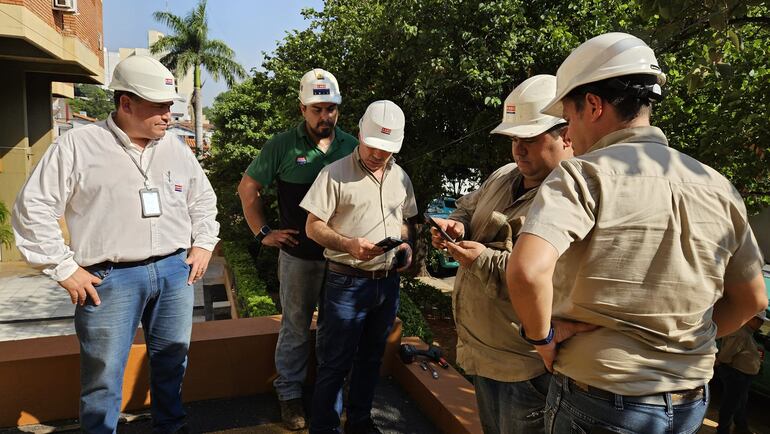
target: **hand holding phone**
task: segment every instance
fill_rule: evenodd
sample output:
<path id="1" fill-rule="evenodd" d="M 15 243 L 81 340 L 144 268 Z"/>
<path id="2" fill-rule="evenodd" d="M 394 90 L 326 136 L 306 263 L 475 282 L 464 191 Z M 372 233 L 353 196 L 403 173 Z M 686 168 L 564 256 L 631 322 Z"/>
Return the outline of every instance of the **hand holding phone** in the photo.
<path id="1" fill-rule="evenodd" d="M 426 223 L 435 228 L 436 228 L 440 235 L 444 240 L 448 242 L 455 243 L 455 239 L 449 236 L 443 228 L 428 214 L 424 212 L 424 216 L 426 220 Z"/>
<path id="2" fill-rule="evenodd" d="M 398 238 L 392 237 L 388 237 L 375 244 L 383 249 L 383 253 L 393 249 L 403 243 L 405 242 Z"/>

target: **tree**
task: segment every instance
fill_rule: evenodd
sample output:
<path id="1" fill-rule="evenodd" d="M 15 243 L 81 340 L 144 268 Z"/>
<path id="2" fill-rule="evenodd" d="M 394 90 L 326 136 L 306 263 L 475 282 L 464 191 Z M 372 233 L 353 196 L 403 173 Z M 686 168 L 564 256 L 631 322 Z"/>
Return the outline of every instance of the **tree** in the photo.
<path id="1" fill-rule="evenodd" d="M 0 245 L 6 246 L 6 248 L 10 248 L 14 240 L 13 233 L 10 226 L 8 221 L 9 213 L 8 209 L 3 202 L 0 202 Z"/>
<path id="2" fill-rule="evenodd" d="M 165 53 L 159 60 L 176 74 L 177 78 L 182 78 L 192 67 L 194 80 L 193 106 L 194 110 L 196 148 L 203 150 L 202 104 L 201 91 L 201 68 L 205 68 L 215 80 L 224 79 L 229 86 L 233 86 L 237 79 L 245 78 L 247 74 L 241 65 L 236 62 L 233 50 L 220 40 L 208 39 L 208 27 L 206 13 L 206 0 L 200 0 L 196 7 L 183 18 L 172 14 L 168 12 L 158 11 L 152 15 L 155 19 L 170 28 L 173 34 L 162 37 L 149 48 L 153 54 Z"/>
<path id="3" fill-rule="evenodd" d="M 105 90 L 99 86 L 88 84 L 77 84 L 75 88 L 75 98 L 69 101 L 69 106 L 73 112 L 86 112 L 87 115 L 100 120 L 105 119 L 114 110 L 113 93 L 111 90 Z"/>

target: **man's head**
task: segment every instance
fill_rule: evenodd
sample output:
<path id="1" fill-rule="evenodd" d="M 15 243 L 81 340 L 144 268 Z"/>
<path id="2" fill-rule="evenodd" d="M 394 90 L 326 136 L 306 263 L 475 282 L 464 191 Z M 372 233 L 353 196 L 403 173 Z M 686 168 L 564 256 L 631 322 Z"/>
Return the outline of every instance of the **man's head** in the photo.
<path id="1" fill-rule="evenodd" d="M 405 117 L 400 107 L 391 101 L 387 100 L 380 100 L 370 104 L 359 122 L 359 152 L 361 159 L 370 171 L 376 171 L 384 167 L 388 161 L 391 155 L 400 151 L 404 139 Z"/>
<path id="2" fill-rule="evenodd" d="M 334 130 L 338 117 L 338 107 L 342 100 L 337 80 L 332 74 L 322 69 L 313 69 L 305 74 L 300 81 L 299 95 L 301 112 L 306 121 L 307 131 L 317 139 L 329 138 Z"/>
<path id="3" fill-rule="evenodd" d="M 593 38 L 576 48 L 565 60 L 557 71 L 557 84 L 556 97 L 544 108 L 543 113 L 562 117 L 569 122 L 567 137 L 571 139 L 578 155 L 584 153 L 597 141 L 609 133 L 627 127 L 649 125 L 650 103 L 662 99 L 661 87 L 666 79 L 660 68 L 653 52 L 641 39 L 625 33 L 608 33 Z"/>
<path id="4" fill-rule="evenodd" d="M 171 119 L 170 108 L 175 100 L 185 100 L 176 93 L 173 74 L 164 66 L 154 58 L 148 56 L 134 55 L 120 62 L 115 68 L 109 88 L 115 91 L 114 96 L 116 112 L 116 121 L 131 139 L 152 140 L 162 138 Z"/>
<path id="5" fill-rule="evenodd" d="M 504 102 L 502 123 L 491 132 L 512 137 L 512 151 L 513 157 L 526 181 L 527 186 L 539 185 L 561 160 L 572 157 L 572 150 L 569 141 L 565 141 L 561 134 L 567 123 L 561 118 L 544 114 L 540 112 L 556 93 L 556 77 L 549 75 L 536 75 L 524 81 L 511 92 Z"/>

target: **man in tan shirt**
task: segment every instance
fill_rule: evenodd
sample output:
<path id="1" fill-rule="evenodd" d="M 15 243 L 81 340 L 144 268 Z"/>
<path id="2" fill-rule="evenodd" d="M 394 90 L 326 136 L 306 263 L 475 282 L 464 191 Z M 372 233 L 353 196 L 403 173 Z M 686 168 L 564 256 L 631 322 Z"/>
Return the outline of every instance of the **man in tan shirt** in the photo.
<path id="1" fill-rule="evenodd" d="M 369 105 L 359 124 L 359 145 L 350 155 L 335 162 L 323 169 L 300 204 L 309 213 L 305 230 L 309 237 L 325 248 L 324 254 L 327 260 L 327 272 L 319 309 L 318 328 L 316 341 L 318 365 L 312 408 L 310 433 L 338 433 L 342 408 L 342 387 L 346 376 L 351 372 L 345 428 L 345 434 L 379 433 L 371 418 L 372 402 L 387 337 L 394 321 L 399 301 L 399 272 L 410 265 L 412 252 L 409 243 L 394 241 L 389 251 L 381 241 L 409 238 L 405 220 L 418 213 L 410 178 L 394 161 L 392 154 L 400 151 L 404 137 L 405 118 L 402 110 L 391 101 L 377 101 Z"/>
<path id="2" fill-rule="evenodd" d="M 540 110 L 555 96 L 556 77 L 551 75 L 536 75 L 519 84 L 504 101 L 502 123 L 491 132 L 512 137 L 512 155 L 515 162 L 507 164 L 492 173 L 479 189 L 464 196 L 457 201 L 457 210 L 446 219 L 435 219 L 439 226 L 454 238 L 461 236 L 466 240 L 451 244 L 442 239 L 436 229 L 432 229 L 432 243 L 437 248 L 446 248 L 460 263 L 453 291 L 454 316 L 458 333 L 457 362 L 473 379 L 481 422 L 485 433 L 543 433 L 545 400 L 551 375 L 547 373 L 542 360 L 532 346 L 521 338 L 516 325 L 519 321 L 511 306 L 505 281 L 505 270 L 508 258 L 539 185 L 559 162 L 572 156 L 572 146 L 559 135 L 566 127 L 566 122 L 558 117 L 541 114 Z"/>
<path id="3" fill-rule="evenodd" d="M 722 338 L 721 346 L 717 356 L 717 365 L 716 369 L 723 387 L 723 393 L 719 413 L 719 423 L 716 434 L 729 434 L 731 425 L 735 424 L 734 434 L 751 434 L 746 413 L 749 391 L 753 378 L 759 373 L 764 353 L 754 338 L 754 334 L 768 320 L 764 309 L 737 331 Z"/>
<path id="4" fill-rule="evenodd" d="M 596 427 L 637 432 L 694 432 L 701 424 L 709 400 L 707 384 L 713 373 L 715 337 L 731 333 L 768 304 L 761 274 L 762 258 L 748 223 L 744 203 L 732 184 L 713 169 L 669 147 L 663 131 L 649 125 L 651 102 L 659 100 L 665 79 L 651 49 L 642 40 L 624 33 L 609 33 L 593 38 L 574 50 L 557 71 L 557 96 L 542 112 L 561 116 L 569 122 L 568 135 L 578 158 L 563 161 L 544 181 L 534 201 L 508 263 L 506 275 L 513 307 L 521 320 L 521 335 L 536 347 L 548 368 L 555 370 L 546 405 L 546 431 L 560 433 L 579 429 L 589 432 Z M 570 336 L 551 315 L 599 326 L 596 330 Z"/>

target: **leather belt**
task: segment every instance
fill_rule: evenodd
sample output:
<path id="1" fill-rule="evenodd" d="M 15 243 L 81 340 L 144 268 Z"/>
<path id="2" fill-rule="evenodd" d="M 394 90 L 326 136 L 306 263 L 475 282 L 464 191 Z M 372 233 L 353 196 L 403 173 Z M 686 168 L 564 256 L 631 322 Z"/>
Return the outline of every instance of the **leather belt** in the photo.
<path id="1" fill-rule="evenodd" d="M 112 266 L 112 268 L 128 268 L 137 266 L 148 265 L 166 258 L 179 254 L 186 249 L 180 248 L 173 252 L 165 255 L 154 256 L 138 261 L 115 262 L 109 261 L 105 261 L 101 263 L 95 264 L 91 266 L 96 268 L 103 267 Z"/>
<path id="2" fill-rule="evenodd" d="M 375 271 L 364 270 L 336 262 L 328 261 L 328 269 L 337 273 L 355 277 L 362 277 L 372 279 L 380 279 L 385 278 L 395 273 L 395 268 L 387 270 L 373 270 Z"/>
<path id="3" fill-rule="evenodd" d="M 636 396 L 620 395 L 594 387 L 565 376 L 560 375 L 556 376 L 562 381 L 567 380 L 569 385 L 577 388 L 589 394 L 594 397 L 610 401 L 614 401 L 619 395 L 623 402 L 644 404 L 666 406 L 666 394 L 671 395 L 671 405 L 678 405 L 690 403 L 704 399 L 706 386 L 702 386 L 689 390 L 666 392 L 662 392 L 650 395 Z"/>

